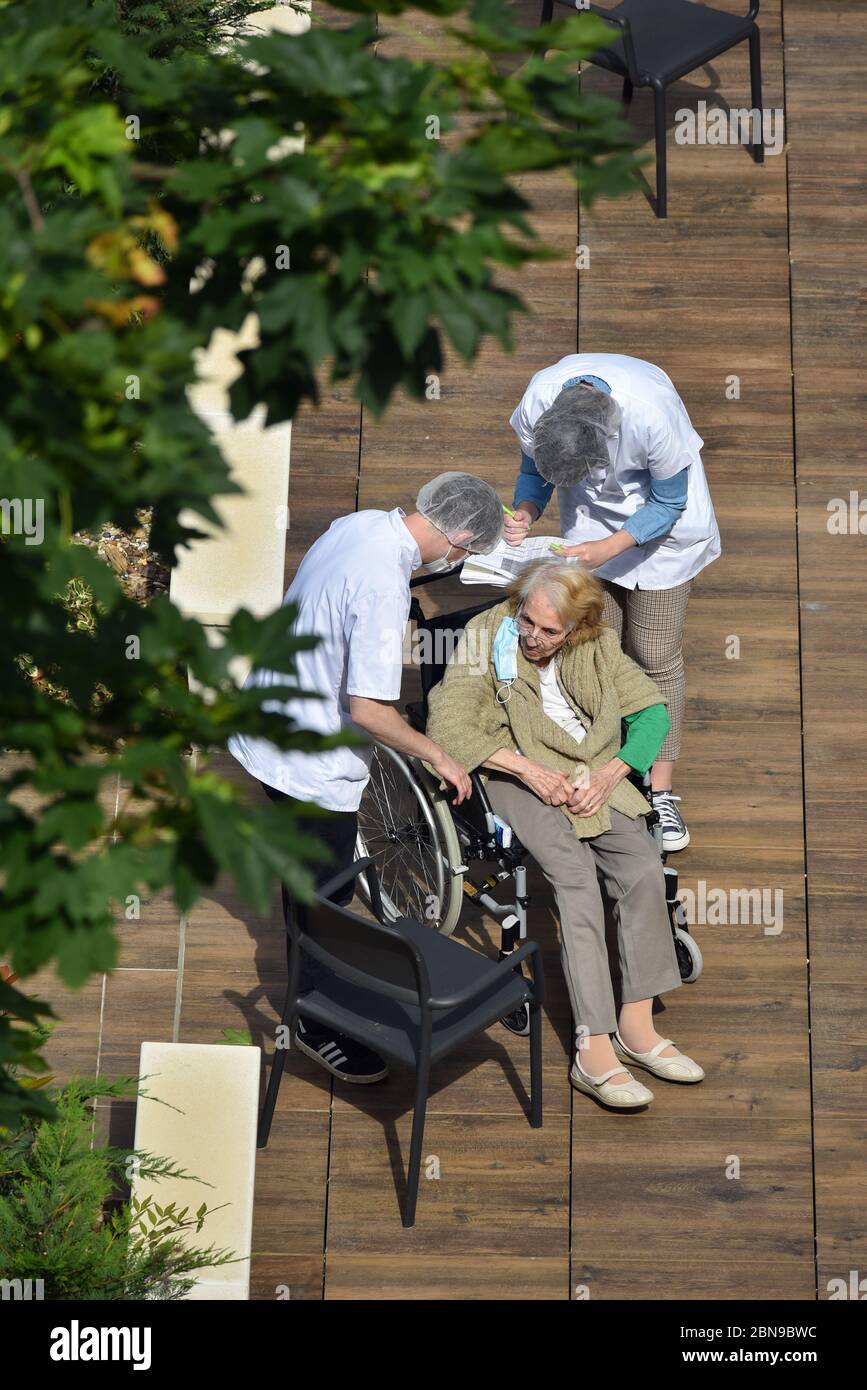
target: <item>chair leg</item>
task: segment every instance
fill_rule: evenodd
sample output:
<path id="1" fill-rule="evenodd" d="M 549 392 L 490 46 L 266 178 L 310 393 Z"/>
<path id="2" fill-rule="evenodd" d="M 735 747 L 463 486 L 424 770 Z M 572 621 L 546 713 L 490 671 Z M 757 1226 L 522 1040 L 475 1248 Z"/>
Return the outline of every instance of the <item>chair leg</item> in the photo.
<path id="1" fill-rule="evenodd" d="M 764 163 L 762 92 L 760 33 L 758 28 L 754 25 L 749 38 L 751 89 L 751 108 L 759 113 L 759 138 L 757 143 L 753 143 L 752 148 L 753 157 L 756 163 Z"/>
<path id="2" fill-rule="evenodd" d="M 535 1129 L 542 1127 L 542 1057 L 541 1034 L 541 1009 L 538 1004 L 532 1004 L 529 1011 L 530 1021 L 531 1102 L 530 1111 L 530 1126 Z"/>
<path id="3" fill-rule="evenodd" d="M 429 1063 L 421 1066 L 417 1072 L 412 1132 L 407 1174 L 407 1186 L 402 1223 L 405 1228 L 414 1226 L 416 1210 L 429 1083 Z"/>
<path id="4" fill-rule="evenodd" d="M 656 217 L 665 219 L 667 215 L 667 160 L 666 95 L 665 86 L 661 81 L 653 82 L 654 100 L 656 157 Z"/>
<path id="5" fill-rule="evenodd" d="M 278 1046 L 274 1054 L 265 1101 L 260 1119 L 257 1137 L 257 1148 L 263 1148 L 267 1145 L 282 1074 L 285 1064 L 287 1048 Z M 281 1018 L 281 1026 L 289 1025 L 291 1030 L 294 1021 L 291 1017 L 290 999 L 292 991 L 287 991 Z"/>
<path id="6" fill-rule="evenodd" d="M 554 0 L 543 0 L 542 9 L 539 24 L 551 23 L 553 16 L 553 12 Z"/>
<path id="7" fill-rule="evenodd" d="M 634 89 L 633 84 L 628 77 L 623 80 L 622 95 L 621 99 L 623 104 L 628 105 L 632 100 Z"/>

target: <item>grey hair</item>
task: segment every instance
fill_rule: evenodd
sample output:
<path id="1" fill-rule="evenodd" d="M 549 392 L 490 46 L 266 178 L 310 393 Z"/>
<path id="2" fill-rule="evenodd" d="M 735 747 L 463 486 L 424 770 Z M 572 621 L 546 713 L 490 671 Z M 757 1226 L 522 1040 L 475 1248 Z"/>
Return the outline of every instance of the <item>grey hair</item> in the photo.
<path id="1" fill-rule="evenodd" d="M 551 603 L 568 633 L 580 628 L 579 640 L 588 640 L 597 637 L 602 627 L 601 619 L 604 597 L 604 592 L 600 581 L 580 564 L 556 559 L 542 559 L 527 566 L 507 588 L 515 617 L 532 593 L 540 590 Z"/>
<path id="2" fill-rule="evenodd" d="M 607 439 L 615 434 L 622 418 L 620 407 L 611 396 L 587 384 L 579 384 L 563 389 L 550 407 L 539 417 L 534 429 L 535 468 L 545 481 L 557 485 L 570 485 L 582 482 L 594 468 L 609 465 Z"/>

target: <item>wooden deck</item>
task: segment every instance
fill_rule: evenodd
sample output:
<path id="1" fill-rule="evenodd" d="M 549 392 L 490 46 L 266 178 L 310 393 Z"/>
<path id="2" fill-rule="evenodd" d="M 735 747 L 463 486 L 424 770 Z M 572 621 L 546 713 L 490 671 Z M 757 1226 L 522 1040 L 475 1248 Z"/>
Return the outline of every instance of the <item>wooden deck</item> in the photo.
<path id="1" fill-rule="evenodd" d="M 545 1033 L 546 1124 L 531 1132 L 520 1109 L 528 1073 L 526 1043 L 498 1028 L 437 1070 L 424 1147 L 440 1176 L 423 1181 L 415 1230 L 401 1229 L 396 1192 L 408 1147 L 410 1086 L 403 1075 L 368 1089 L 334 1085 L 305 1060 L 290 1054 L 269 1147 L 259 1156 L 253 1270 L 254 1297 L 306 1299 L 827 1299 L 829 1279 L 867 1272 L 863 1155 L 867 1135 L 863 851 L 867 823 L 859 756 L 867 751 L 867 539 L 828 533 L 828 502 L 862 488 L 865 255 L 865 0 L 762 0 L 765 107 L 786 109 L 788 151 L 756 168 L 744 149 L 669 145 L 670 218 L 657 222 L 641 193 L 579 215 L 567 183 L 554 175 L 525 180 L 540 232 L 564 257 L 524 269 L 519 289 L 535 312 L 519 329 L 513 357 L 489 349 L 472 369 L 449 365 L 439 401 L 397 404 L 383 424 L 371 425 L 345 391 L 300 417 L 293 436 L 288 569 L 333 518 L 357 507 L 410 506 L 421 482 L 447 467 L 479 472 L 509 497 L 518 456 L 507 418 L 533 371 L 576 348 L 630 353 L 659 363 L 673 378 L 705 443 L 704 459 L 722 531 L 724 556 L 697 581 L 687 623 L 689 710 L 679 783 L 693 844 L 677 858 L 683 889 L 782 892 L 784 930 L 774 935 L 761 920 L 695 927 L 706 964 L 702 980 L 671 995 L 660 1026 L 703 1062 L 709 1077 L 696 1089 L 658 1086 L 648 1114 L 615 1116 L 572 1092 L 567 1081 L 568 1010 L 550 894 L 534 870 L 531 933 L 545 948 L 549 994 Z M 62 1072 L 134 1072 L 142 1038 L 214 1042 L 225 1027 L 248 1027 L 269 1052 L 284 982 L 280 910 L 262 922 L 224 884 L 180 924 L 170 902 L 147 903 L 139 923 L 124 924 L 124 967 L 72 997 L 45 985 L 64 1019 L 52 1055 Z M 747 54 L 737 50 L 671 92 L 671 114 L 719 89 L 731 105 L 749 106 Z M 422 20 L 385 41 L 408 52 L 425 52 L 431 26 Z M 130 1106 L 103 1109 L 101 1130 L 129 1137 Z M 636 94 L 632 116 L 645 138 L 652 134 L 647 93 Z M 481 946 L 491 925 L 468 915 L 460 931 Z M 586 87 L 616 93 L 612 78 L 592 70 Z M 590 248 L 590 268 L 574 270 L 576 244 Z M 736 13 L 746 0 L 715 0 Z"/>

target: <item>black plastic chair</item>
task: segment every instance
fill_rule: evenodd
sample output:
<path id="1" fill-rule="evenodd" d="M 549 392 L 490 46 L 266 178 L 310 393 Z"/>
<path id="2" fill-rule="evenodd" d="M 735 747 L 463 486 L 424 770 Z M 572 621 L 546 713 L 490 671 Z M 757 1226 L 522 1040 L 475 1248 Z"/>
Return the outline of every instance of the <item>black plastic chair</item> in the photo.
<path id="1" fill-rule="evenodd" d="M 312 906 L 298 902 L 290 916 L 288 941 L 289 983 L 280 1023 L 293 1039 L 299 1006 L 306 1017 L 331 1026 L 389 1058 L 413 1067 L 417 1074 L 403 1226 L 414 1225 L 431 1065 L 526 1001 L 530 1007 L 530 1126 L 536 1129 L 542 1125 L 541 1005 L 545 988 L 539 946 L 527 940 L 505 960 L 497 963 L 406 917 L 389 924 L 367 920 L 327 899 L 360 873 L 366 873 L 374 912 L 381 917 L 379 886 L 372 859 L 364 857 L 323 885 Z M 277 1047 L 259 1127 L 258 1148 L 267 1145 L 287 1048 Z M 298 997 L 301 950 L 333 971 L 314 989 Z M 514 969 L 527 957 L 533 957 L 531 980 Z"/>
<path id="2" fill-rule="evenodd" d="M 576 5 L 573 0 L 543 0 L 541 23 L 551 22 L 555 3 L 574 9 L 589 9 L 619 29 L 621 34 L 610 46 L 596 52 L 589 61 L 623 77 L 623 101 L 630 102 L 635 87 L 651 86 L 654 93 L 656 158 L 656 216 L 663 218 L 667 216 L 666 90 L 669 85 L 742 42 L 750 41 L 751 108 L 762 112 L 760 33 L 755 21 L 759 8 L 759 0 L 752 0 L 747 15 L 735 16 L 689 0 L 625 0 L 608 11 L 593 3 Z M 760 127 L 758 141 L 750 145 L 756 163 L 764 162 L 764 149 Z"/>

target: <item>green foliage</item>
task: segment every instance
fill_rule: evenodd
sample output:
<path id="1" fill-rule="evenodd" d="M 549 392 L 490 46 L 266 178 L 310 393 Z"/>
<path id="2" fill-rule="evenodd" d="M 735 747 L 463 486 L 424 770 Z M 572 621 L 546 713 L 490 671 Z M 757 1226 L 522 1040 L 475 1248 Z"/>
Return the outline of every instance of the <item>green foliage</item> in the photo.
<path id="1" fill-rule="evenodd" d="M 117 1083 L 74 1081 L 57 1091 L 55 1118 L 30 1121 L 0 1147 L 0 1244 L 3 1278 L 42 1279 L 46 1300 L 124 1301 L 181 1298 L 192 1286 L 196 1269 L 232 1262 L 233 1253 L 186 1244 L 185 1232 L 201 1232 L 208 1213 L 207 1203 L 177 1209 L 176 1202 L 160 1206 L 152 1197 L 115 1199 L 117 1186 L 128 1184 L 130 1177 L 197 1180 L 166 1159 L 123 1148 L 91 1146 L 93 1119 L 89 1103 L 96 1097 L 123 1098 L 134 1092 L 134 1080 L 127 1078 Z"/>
<path id="2" fill-rule="evenodd" d="M 373 3 L 346 3 L 361 16 L 346 28 L 250 37 L 222 52 L 226 27 L 257 5 L 79 0 L 11 0 L 0 8 L 0 595 L 4 637 L 0 671 L 0 730 L 10 757 L 0 778 L 0 953 L 23 978 L 52 962 L 73 987 L 117 963 L 113 913 L 131 894 L 169 892 L 184 911 L 226 870 L 258 913 L 267 914 L 275 874 L 302 898 L 311 894 L 310 861 L 326 855 L 317 839 L 299 834 L 290 805 L 248 806 L 236 787 L 190 760 L 190 749 L 224 749 L 232 732 L 267 738 L 283 749 L 321 750 L 342 741 L 309 734 L 236 687 L 229 668 L 236 657 L 286 674 L 268 696 L 283 701 L 298 693 L 293 655 L 314 640 L 291 635 L 291 609 L 260 619 L 238 612 L 219 651 L 161 595 L 145 606 L 128 599 L 110 568 L 75 535 L 136 526 L 140 508 L 152 508 L 151 546 L 169 568 L 207 521 L 220 526 L 212 499 L 237 489 L 207 428 L 187 404 L 195 357 L 218 327 L 238 330 L 252 311 L 260 318 L 260 346 L 246 353 L 230 399 L 239 419 L 263 402 L 273 423 L 317 395 L 317 377 L 351 381 L 358 397 L 379 413 L 399 387 L 417 395 L 442 364 L 445 341 L 469 361 L 489 336 L 508 347 L 519 297 L 496 284 L 496 271 L 547 253 L 534 237 L 516 177 L 537 170 L 564 170 L 587 198 L 624 190 L 636 161 L 614 104 L 580 97 L 574 67 L 605 33 L 593 16 L 575 16 L 541 30 L 520 30 L 498 0 L 430 0 L 420 7 L 442 17 L 442 59 L 416 62 L 376 53 Z M 0 1124 L 46 1100 L 14 1080 L 8 1068 L 32 1050 L 27 1029 L 38 1006 L 7 983 L 0 1004 Z M 119 773 L 127 795 L 116 823 L 108 790 Z M 405 6 L 394 0 L 375 9 L 397 15 Z M 207 693 L 189 690 L 188 669 Z"/>
<path id="3" fill-rule="evenodd" d="M 248 1030 L 241 1030 L 230 1028 L 226 1028 L 222 1030 L 222 1037 L 217 1040 L 217 1045 L 235 1045 L 252 1046 L 252 1036 Z"/>
<path id="4" fill-rule="evenodd" d="M 0 1142 L 0 1162 L 10 1126 L 24 1119 L 29 1121 L 54 1115 L 54 1107 L 48 1096 L 41 1093 L 41 1088 L 52 1080 L 40 1052 L 50 1033 L 52 1012 L 48 1006 L 13 989 L 12 982 L 4 968 L 0 966 Z"/>
<path id="5" fill-rule="evenodd" d="M 172 59 L 179 50 L 207 52 L 223 46 L 232 38 L 248 29 L 251 15 L 274 7 L 272 0 L 151 0 L 114 0 L 119 27 L 126 34 L 147 40 L 149 54 L 155 58 Z"/>

